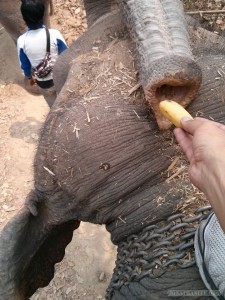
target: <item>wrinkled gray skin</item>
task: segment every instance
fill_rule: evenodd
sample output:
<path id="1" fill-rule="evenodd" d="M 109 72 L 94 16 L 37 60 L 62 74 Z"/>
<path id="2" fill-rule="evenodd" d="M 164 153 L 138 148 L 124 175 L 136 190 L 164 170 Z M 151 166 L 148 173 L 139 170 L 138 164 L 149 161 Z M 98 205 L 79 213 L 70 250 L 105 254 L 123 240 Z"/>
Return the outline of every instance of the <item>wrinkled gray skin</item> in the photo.
<path id="1" fill-rule="evenodd" d="M 59 94 L 47 118 L 41 133 L 34 164 L 34 190 L 27 196 L 26 203 L 19 213 L 5 226 L 0 235 L 0 299 L 28 299 L 38 288 L 48 284 L 54 273 L 54 264 L 63 258 L 66 245 L 71 241 L 73 231 L 83 221 L 106 225 L 107 230 L 111 233 L 112 241 L 117 245 L 133 234 L 137 234 L 148 225 L 162 220 L 174 213 L 186 198 L 182 179 L 171 183 L 166 182 L 168 167 L 173 157 L 177 155 L 177 148 L 173 140 L 171 131 L 159 131 L 158 123 L 163 128 L 168 126 L 155 109 L 155 116 L 149 108 L 166 97 L 188 102 L 194 99 L 188 109 L 194 115 L 200 113 L 221 122 L 225 119 L 225 113 L 223 100 L 224 88 L 223 80 L 216 80 L 223 60 L 224 39 L 196 27 L 192 27 L 194 52 L 200 67 L 194 62 L 186 38 L 185 28 L 181 27 L 184 17 L 178 1 L 123 1 L 122 7 L 122 18 L 119 11 L 111 11 L 113 3 L 98 1 L 85 1 L 90 29 L 61 56 L 55 68 L 54 78 Z M 157 279 L 144 278 L 137 282 L 132 281 L 111 293 L 111 299 L 184 299 L 180 297 L 168 297 L 167 290 L 205 290 L 196 266 L 187 269 L 177 269 L 167 272 Z M 139 92 L 137 98 L 128 95 L 126 84 L 115 85 L 116 78 L 121 70 L 132 77 L 134 73 L 133 58 L 137 69 L 146 99 L 145 103 L 143 93 Z M 169 24 L 168 28 L 164 26 L 158 31 L 144 14 L 153 3 L 150 13 L 160 18 L 159 24 Z M 174 20 L 183 20 L 179 25 L 169 23 L 171 12 Z M 96 44 L 103 55 L 98 56 L 92 49 Z M 135 42 L 131 42 L 124 24 L 126 23 Z M 172 26 L 179 31 L 167 34 Z M 154 30 L 163 39 L 154 38 Z M 208 50 L 214 48 L 214 54 L 210 56 Z M 199 92 L 197 92 L 201 79 L 202 70 L 202 82 Z M 196 296 L 188 299 L 205 299 Z M 145 42 L 148 37 L 153 39 Z"/>

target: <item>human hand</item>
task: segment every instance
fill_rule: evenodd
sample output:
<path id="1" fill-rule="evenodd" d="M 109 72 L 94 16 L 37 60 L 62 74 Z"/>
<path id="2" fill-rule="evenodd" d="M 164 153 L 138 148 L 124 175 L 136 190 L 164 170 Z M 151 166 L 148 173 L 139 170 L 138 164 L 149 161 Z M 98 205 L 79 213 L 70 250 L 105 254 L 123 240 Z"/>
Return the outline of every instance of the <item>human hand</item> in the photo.
<path id="1" fill-rule="evenodd" d="M 39 95 L 41 94 L 40 89 L 36 82 L 35 78 L 31 77 L 33 78 L 28 79 L 28 78 L 24 76 L 24 86 L 26 90 L 30 93 L 35 95 Z"/>
<path id="2" fill-rule="evenodd" d="M 185 153 L 190 163 L 189 172 L 190 179 L 194 185 L 204 192 L 211 204 L 224 230 L 225 230 L 225 154 L 225 126 L 221 124 L 201 118 L 197 118 L 193 120 L 185 118 L 181 121 L 183 129 L 177 128 L 173 131 L 178 142 Z"/>
<path id="3" fill-rule="evenodd" d="M 31 86 L 37 85 L 36 80 L 33 76 L 27 80 L 29 80 L 30 87 Z"/>

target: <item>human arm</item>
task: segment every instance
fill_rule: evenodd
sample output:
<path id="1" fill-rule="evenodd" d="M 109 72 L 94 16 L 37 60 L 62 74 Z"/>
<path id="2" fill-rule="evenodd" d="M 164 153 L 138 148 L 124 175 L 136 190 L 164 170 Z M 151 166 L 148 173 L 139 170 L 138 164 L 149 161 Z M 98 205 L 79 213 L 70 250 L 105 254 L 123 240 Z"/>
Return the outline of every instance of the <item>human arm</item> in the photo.
<path id="1" fill-rule="evenodd" d="M 19 58 L 21 69 L 23 70 L 25 77 L 27 77 L 29 80 L 32 76 L 32 69 L 31 64 L 27 56 L 24 52 L 22 48 L 20 48 L 19 51 Z"/>
<path id="2" fill-rule="evenodd" d="M 197 118 L 193 120 L 184 118 L 181 122 L 183 129 L 177 128 L 174 131 L 175 137 L 185 153 L 190 163 L 189 172 L 190 179 L 194 185 L 200 189 L 206 195 L 212 206 L 223 230 L 225 231 L 225 126 L 221 124 L 201 118 Z"/>
<path id="3" fill-rule="evenodd" d="M 68 48 L 67 47 L 65 43 L 61 39 L 57 39 L 58 54 L 59 55 L 64 51 Z"/>
<path id="4" fill-rule="evenodd" d="M 32 75 L 32 67 L 30 61 L 25 53 L 21 44 L 22 43 L 20 37 L 17 42 L 17 46 L 18 56 L 21 68 L 23 71 L 26 78 L 29 82 L 30 87 L 31 86 L 34 86 L 36 84 L 36 80 L 35 79 Z"/>
<path id="5" fill-rule="evenodd" d="M 59 31 L 57 29 L 56 34 L 56 39 L 58 51 L 58 55 L 59 55 L 68 48 L 66 43 L 63 37 Z"/>

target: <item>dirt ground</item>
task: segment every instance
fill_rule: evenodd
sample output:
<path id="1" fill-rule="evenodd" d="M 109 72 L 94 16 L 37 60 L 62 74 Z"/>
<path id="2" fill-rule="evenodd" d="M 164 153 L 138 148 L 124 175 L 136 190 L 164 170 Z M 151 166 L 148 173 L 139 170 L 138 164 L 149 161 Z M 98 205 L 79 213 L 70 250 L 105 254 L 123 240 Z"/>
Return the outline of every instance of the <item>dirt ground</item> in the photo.
<path id="1" fill-rule="evenodd" d="M 0 26 L 0 37 L 4 35 L 5 44 L 0 45 L 0 149 L 1 156 L 0 165 L 0 229 L 21 207 L 27 194 L 33 186 L 33 176 L 32 163 L 40 129 L 48 112 L 48 108 L 42 96 L 34 96 L 25 91 L 20 85 L 23 79 L 19 68 L 15 46 L 2 28 Z M 78 230 L 74 232 L 73 240 L 67 248 L 64 260 L 56 266 L 55 276 L 48 287 L 39 290 L 30 298 L 43 300 L 54 299 L 60 300 L 67 299 L 83 299 L 87 300 L 104 299 L 105 290 L 111 277 L 117 248 L 111 243 L 109 235 L 104 227 L 83 223 Z M 79 37 L 87 28 L 85 16 L 81 0 L 55 0 L 55 11 L 51 19 L 52 27 L 59 29 L 63 34 L 68 44 Z M 185 1 L 186 10 L 223 9 L 224 1 L 187 1 Z M 221 14 L 205 18 L 216 31 L 218 24 L 223 30 L 225 16 Z"/>

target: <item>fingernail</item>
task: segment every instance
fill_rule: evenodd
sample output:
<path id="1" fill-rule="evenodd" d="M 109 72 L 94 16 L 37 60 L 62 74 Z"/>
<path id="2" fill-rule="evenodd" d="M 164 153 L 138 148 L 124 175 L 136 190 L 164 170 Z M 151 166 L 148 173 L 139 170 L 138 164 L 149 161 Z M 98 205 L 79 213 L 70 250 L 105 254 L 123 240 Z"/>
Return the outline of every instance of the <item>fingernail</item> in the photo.
<path id="1" fill-rule="evenodd" d="M 184 122 L 192 120 L 190 117 L 185 116 L 185 118 L 184 116 L 181 120 L 181 122 Z"/>

